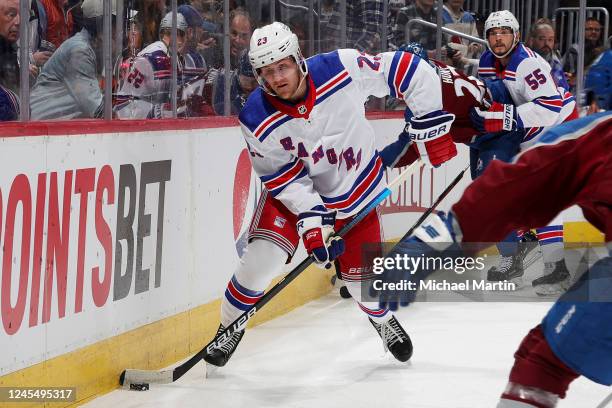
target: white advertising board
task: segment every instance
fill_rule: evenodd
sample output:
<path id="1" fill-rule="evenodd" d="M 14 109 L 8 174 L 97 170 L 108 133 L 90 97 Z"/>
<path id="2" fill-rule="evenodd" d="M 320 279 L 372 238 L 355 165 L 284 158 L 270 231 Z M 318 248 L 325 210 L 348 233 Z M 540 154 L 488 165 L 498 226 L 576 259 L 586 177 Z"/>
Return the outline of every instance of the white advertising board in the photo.
<path id="1" fill-rule="evenodd" d="M 244 248 L 246 231 L 261 188 L 251 169 L 249 158 L 238 126 L 197 129 L 128 130 L 79 134 L 32 135 L 0 137 L 0 238 L 1 252 L 0 306 L 2 325 L 0 333 L 0 376 L 209 302 L 221 296 Z M 420 166 L 382 205 L 383 223 L 387 239 L 400 238 L 468 162 L 467 148 L 460 147 L 458 157 L 434 171 Z M 372 120 L 381 147 L 395 138 L 403 126 L 403 119 Z M 439 208 L 445 210 L 458 198 L 470 179 L 469 172 Z M 304 258 L 301 250 L 294 258 L 294 264 Z M 387 176 L 391 180 L 398 173 L 395 169 Z"/>

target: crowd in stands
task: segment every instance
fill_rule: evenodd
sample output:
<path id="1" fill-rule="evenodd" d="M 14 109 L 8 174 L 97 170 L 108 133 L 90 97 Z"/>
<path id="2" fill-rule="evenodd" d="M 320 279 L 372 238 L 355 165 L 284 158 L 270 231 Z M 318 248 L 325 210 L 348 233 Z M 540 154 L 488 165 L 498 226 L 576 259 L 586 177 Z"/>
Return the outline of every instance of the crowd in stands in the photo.
<path id="1" fill-rule="evenodd" d="M 224 0 L 179 0 L 177 20 L 176 87 L 172 81 L 172 39 L 170 3 L 163 0 L 134 0 L 125 2 L 123 18 L 117 17 L 115 0 L 111 0 L 113 12 L 113 43 L 117 32 L 123 33 L 123 50 L 115 51 L 112 78 L 114 118 L 164 118 L 173 116 L 171 91 L 177 89 L 177 113 L 179 117 L 197 117 L 224 114 L 226 79 L 229 75 L 230 93 L 230 114 L 237 114 L 251 91 L 258 86 L 246 55 L 251 34 L 255 28 L 274 19 L 282 20 L 298 35 L 303 53 L 329 51 L 346 46 L 371 54 L 400 48 L 408 42 L 419 42 L 433 59 L 439 54 L 443 62 L 469 74 L 476 75 L 479 57 L 486 47 L 474 39 L 481 38 L 485 16 L 464 9 L 465 0 L 445 0 L 442 15 L 444 27 L 469 36 L 443 34 L 441 50 L 436 50 L 436 29 L 417 23 L 408 24 L 413 18 L 436 24 L 438 11 L 436 0 L 387 0 L 386 12 L 383 0 L 346 0 L 346 43 L 342 45 L 340 1 L 316 0 L 315 44 L 309 44 L 308 0 L 286 0 L 277 4 L 274 18 L 269 13 L 270 8 L 255 7 L 272 0 L 230 0 L 229 27 L 229 68 L 224 65 L 223 38 Z M 15 120 L 19 118 L 20 65 L 18 61 L 19 28 L 27 23 L 29 36 L 28 65 L 30 92 L 30 115 L 32 120 L 103 117 L 105 74 L 103 68 L 103 0 L 31 0 L 30 20 L 19 18 L 19 0 L 0 0 L 0 120 Z M 563 56 L 559 53 L 554 23 L 547 19 L 536 19 L 524 41 L 550 63 L 555 79 L 560 83 L 575 88 L 579 49 L 577 44 L 571 44 Z M 592 17 L 586 20 L 584 60 L 586 70 L 605 47 L 602 22 Z M 400 108 L 387 102 L 386 107 Z"/>

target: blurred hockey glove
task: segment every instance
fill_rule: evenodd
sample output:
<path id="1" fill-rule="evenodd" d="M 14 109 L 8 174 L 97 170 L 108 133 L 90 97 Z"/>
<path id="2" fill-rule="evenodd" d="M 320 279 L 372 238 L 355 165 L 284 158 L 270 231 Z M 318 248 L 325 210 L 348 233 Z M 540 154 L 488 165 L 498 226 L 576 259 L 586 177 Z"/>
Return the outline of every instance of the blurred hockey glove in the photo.
<path id="1" fill-rule="evenodd" d="M 306 250 L 309 255 L 312 255 L 317 266 L 329 269 L 332 265 L 332 261 L 343 253 L 345 249 L 345 244 L 342 238 L 334 236 L 335 212 L 331 212 L 322 206 L 317 206 L 309 211 L 300 214 L 298 217 L 297 227 L 298 233 L 302 238 Z"/>
<path id="2" fill-rule="evenodd" d="M 451 125 L 456 116 L 442 111 L 438 111 L 426 115 L 419 118 L 413 117 L 407 125 L 405 130 L 409 135 L 410 139 L 414 142 L 422 160 L 433 167 L 437 167 L 457 155 L 457 150 L 450 134 Z"/>
<path id="3" fill-rule="evenodd" d="M 435 270 L 435 265 L 442 262 L 435 262 L 435 258 L 443 258 L 451 256 L 457 256 L 461 251 L 457 242 L 461 241 L 461 232 L 452 212 L 447 215 L 441 212 L 430 215 L 415 231 L 413 235 L 397 244 L 384 258 L 394 260 L 401 259 L 401 262 L 384 262 L 385 267 L 375 281 L 383 281 L 372 287 L 371 294 L 379 299 L 380 307 L 395 310 L 400 306 L 407 306 L 414 301 L 421 281 L 425 280 Z M 384 288 L 376 291 L 375 287 Z M 407 258 L 413 258 L 413 261 L 408 261 Z M 410 283 L 409 287 L 406 282 Z"/>
<path id="4" fill-rule="evenodd" d="M 471 108 L 470 112 L 470 116 L 474 129 L 481 133 L 494 133 L 504 131 L 512 131 L 523 127 L 515 107 L 510 104 L 502 104 L 497 102 L 493 102 L 487 111 L 479 108 Z"/>
<path id="5" fill-rule="evenodd" d="M 487 91 L 485 100 L 485 104 L 489 106 L 494 102 L 505 104 L 512 104 L 513 100 L 502 79 L 488 79 L 483 81 L 486 87 Z"/>
<path id="6" fill-rule="evenodd" d="M 416 147 L 416 144 L 411 142 L 409 134 L 404 130 L 398 137 L 396 141 L 383 148 L 379 154 L 385 167 L 390 168 L 397 168 L 407 166 L 419 159 L 419 153 Z"/>

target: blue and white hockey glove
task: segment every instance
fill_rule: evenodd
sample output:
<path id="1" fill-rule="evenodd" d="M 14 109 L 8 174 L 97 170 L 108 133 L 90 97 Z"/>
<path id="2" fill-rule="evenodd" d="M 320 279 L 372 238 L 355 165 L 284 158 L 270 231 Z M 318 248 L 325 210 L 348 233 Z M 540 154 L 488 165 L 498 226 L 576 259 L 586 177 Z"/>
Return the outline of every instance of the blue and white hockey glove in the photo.
<path id="1" fill-rule="evenodd" d="M 297 227 L 298 233 L 302 238 L 306 250 L 309 255 L 312 255 L 317 266 L 328 269 L 332 266 L 331 262 L 343 253 L 345 249 L 345 243 L 341 237 L 334 236 L 335 212 L 329 211 L 324 206 L 317 206 L 309 211 L 300 214 L 298 217 Z"/>
<path id="2" fill-rule="evenodd" d="M 512 98 L 502 79 L 485 79 L 484 83 L 487 89 L 487 99 L 489 99 L 484 101 L 488 105 L 492 104 L 493 102 L 497 102 L 503 104 L 512 104 L 513 102 Z"/>
<path id="3" fill-rule="evenodd" d="M 378 297 L 381 308 L 388 308 L 392 310 L 397 310 L 398 306 L 407 306 L 414 301 L 421 281 L 426 279 L 428 275 L 435 271 L 436 258 L 443 258 L 452 253 L 459 254 L 459 247 L 457 243 L 462 239 L 459 227 L 452 213 L 446 215 L 442 212 L 431 214 L 415 231 L 413 235 L 397 244 L 390 253 L 385 256 L 384 270 L 375 280 L 382 281 L 374 285 L 383 290 L 372 290 L 371 294 Z M 406 282 L 412 282 L 408 286 Z"/>
<path id="4" fill-rule="evenodd" d="M 511 104 L 502 104 L 494 101 L 486 111 L 477 107 L 470 109 L 470 116 L 474 129 L 481 133 L 495 133 L 503 131 L 512 131 L 523 127 L 522 122 L 518 116 L 515 106 Z"/>
<path id="5" fill-rule="evenodd" d="M 398 137 L 396 141 L 388 145 L 381 150 L 379 154 L 382 160 L 383 165 L 388 168 L 394 168 L 407 166 L 419 159 L 419 153 L 416 147 L 415 143 L 411 142 L 409 134 L 404 130 Z"/>

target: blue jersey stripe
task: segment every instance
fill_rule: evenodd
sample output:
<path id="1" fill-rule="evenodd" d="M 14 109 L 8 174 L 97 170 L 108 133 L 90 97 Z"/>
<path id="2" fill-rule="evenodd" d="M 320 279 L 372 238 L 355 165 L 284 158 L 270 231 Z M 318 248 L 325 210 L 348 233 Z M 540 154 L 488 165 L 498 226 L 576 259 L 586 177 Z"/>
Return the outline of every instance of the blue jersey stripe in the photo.
<path id="1" fill-rule="evenodd" d="M 389 71 L 388 80 L 388 84 L 390 91 L 390 96 L 394 97 L 398 97 L 395 89 L 394 80 L 397 71 L 397 67 L 402 54 L 401 52 L 396 52 L 392 60 L 391 66 Z"/>
<path id="2" fill-rule="evenodd" d="M 324 203 L 333 203 L 345 200 L 349 198 L 352 193 L 370 173 L 376 164 L 378 156 L 377 152 L 368 164 L 357 178 L 350 190 L 346 193 L 336 197 L 329 197 L 321 196 Z"/>
<path id="3" fill-rule="evenodd" d="M 418 65 L 420 59 L 418 56 L 414 55 L 413 54 L 412 58 L 408 72 L 401 84 L 399 90 L 401 94 L 405 93 L 405 92 L 409 86 L 411 80 Z"/>

